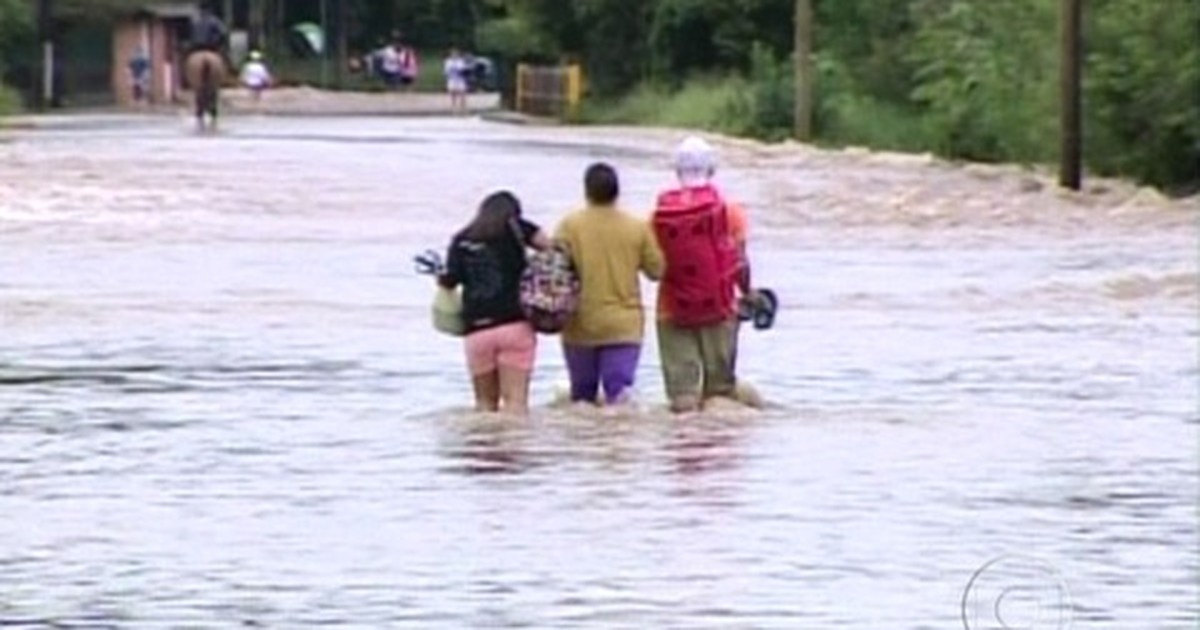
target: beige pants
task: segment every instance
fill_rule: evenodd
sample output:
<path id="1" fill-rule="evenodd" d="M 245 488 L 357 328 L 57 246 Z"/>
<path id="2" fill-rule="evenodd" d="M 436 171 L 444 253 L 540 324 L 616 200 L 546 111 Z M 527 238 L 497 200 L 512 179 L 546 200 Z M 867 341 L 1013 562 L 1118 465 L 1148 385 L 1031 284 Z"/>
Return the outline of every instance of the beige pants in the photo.
<path id="1" fill-rule="evenodd" d="M 706 398 L 719 397 L 736 397 L 736 381 L 734 370 L 737 324 L 736 319 L 717 324 L 695 328 L 683 328 L 664 321 L 658 322 L 657 329 L 660 359 L 666 392 L 673 411 L 697 409 Z"/>

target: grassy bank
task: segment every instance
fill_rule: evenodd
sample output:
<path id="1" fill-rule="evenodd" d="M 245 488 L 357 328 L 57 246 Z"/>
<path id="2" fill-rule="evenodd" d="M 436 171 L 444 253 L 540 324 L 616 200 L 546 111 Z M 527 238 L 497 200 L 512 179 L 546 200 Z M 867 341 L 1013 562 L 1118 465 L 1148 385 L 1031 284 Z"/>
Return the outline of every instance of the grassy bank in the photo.
<path id="1" fill-rule="evenodd" d="M 581 108 L 578 122 L 585 124 L 621 124 L 688 128 L 771 141 L 783 140 L 791 135 L 791 100 L 782 96 L 776 87 L 763 88 L 747 78 L 734 75 L 723 77 L 706 76 L 694 78 L 675 89 L 657 84 L 643 84 L 622 98 L 606 100 L 588 100 Z M 862 97 L 840 96 L 824 104 L 820 115 L 818 144 L 829 146 L 864 146 L 884 150 L 941 153 L 943 148 L 937 138 L 937 130 L 917 113 Z"/>
<path id="2" fill-rule="evenodd" d="M 0 116 L 5 116 L 20 113 L 22 109 L 20 96 L 16 91 L 4 84 L 0 84 Z"/>
<path id="3" fill-rule="evenodd" d="M 744 133 L 744 129 L 735 112 L 739 102 L 739 92 L 745 89 L 747 82 L 739 78 L 701 77 L 688 82 L 677 91 L 659 84 L 643 84 L 623 98 L 607 100 L 586 100 L 580 110 L 579 122 L 599 124 L 623 124 L 694 128 L 732 134 Z"/>
<path id="4" fill-rule="evenodd" d="M 816 144 L 829 147 L 860 146 L 872 149 L 924 153 L 969 161 L 1036 165 L 1056 162 L 1059 151 L 1057 83 L 1046 76 L 1045 64 L 1039 65 L 1041 75 L 1005 82 L 942 81 L 923 86 L 905 98 L 882 98 L 835 60 L 828 58 L 818 61 L 814 129 Z M 646 82 L 619 98 L 589 101 L 580 109 L 580 122 L 665 126 L 698 129 L 771 141 L 790 137 L 793 124 L 793 75 L 788 63 L 757 50 L 749 70 L 743 74 L 694 76 L 670 86 Z M 1098 104 L 1096 98 L 1084 98 L 1085 168 L 1097 175 L 1129 178 L 1156 186 L 1172 195 L 1196 194 L 1200 187 L 1194 168 L 1200 157 L 1190 139 L 1200 123 L 1200 109 L 1187 116 L 1152 116 L 1141 129 L 1138 142 L 1129 141 L 1129 123 Z M 1094 76 L 1085 97 L 1101 90 L 1099 78 Z M 1178 100 L 1153 93 L 1169 105 Z"/>
<path id="5" fill-rule="evenodd" d="M 791 137 L 793 128 L 794 76 L 790 63 L 774 57 L 761 46 L 755 46 L 748 72 L 694 76 L 675 86 L 645 83 L 619 99 L 587 103 L 581 110 L 581 122 L 630 124 L 693 128 L 774 142 Z M 819 144 L 827 146 L 866 146 L 874 149 L 913 152 L 930 152 L 953 157 L 962 157 L 947 141 L 947 126 L 917 107 L 885 102 L 872 97 L 853 82 L 837 64 L 827 63 L 819 67 L 820 77 L 815 108 L 815 136 Z M 1027 156 L 1004 155 L 996 158 L 1017 161 Z"/>
<path id="6" fill-rule="evenodd" d="M 390 90 L 379 77 L 369 77 L 363 72 L 352 73 L 347 68 L 342 69 L 339 83 L 337 62 L 332 59 L 325 63 L 318 59 L 294 59 L 285 57 L 277 61 L 268 60 L 268 64 L 277 81 L 282 85 L 306 85 L 334 90 L 340 90 L 370 92 L 381 92 Z M 417 53 L 420 61 L 419 72 L 416 82 L 410 89 L 419 92 L 445 92 L 445 82 L 442 76 L 442 58 L 436 55 Z"/>

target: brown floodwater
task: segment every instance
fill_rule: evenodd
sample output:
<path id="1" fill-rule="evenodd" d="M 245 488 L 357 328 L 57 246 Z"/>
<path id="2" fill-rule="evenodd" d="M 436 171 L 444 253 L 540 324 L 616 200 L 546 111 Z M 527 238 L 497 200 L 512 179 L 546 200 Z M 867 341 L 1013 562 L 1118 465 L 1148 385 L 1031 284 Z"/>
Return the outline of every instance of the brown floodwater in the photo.
<path id="1" fill-rule="evenodd" d="M 567 377 L 555 337 L 542 336 L 529 421 L 468 413 L 470 390 L 459 341 L 436 334 L 429 324 L 430 281 L 413 273 L 411 255 L 444 245 L 489 190 L 510 187 L 524 200 L 528 216 L 547 227 L 580 202 L 582 171 L 593 160 L 611 161 L 622 173 L 624 203 L 642 213 L 668 177 L 674 131 L 511 127 L 467 119 L 233 117 L 216 137 L 198 137 L 172 117 L 77 116 L 6 137 L 0 155 L 0 626 L 22 628 L 436 627 L 641 628 L 1195 628 L 1198 620 L 1197 203 L 1096 179 L 1082 194 L 1062 194 L 1037 170 L 947 164 L 929 158 L 720 141 L 722 186 L 749 207 L 755 277 L 783 300 L 774 329 L 744 332 L 739 368 L 771 404 L 764 412 L 728 410 L 683 420 L 666 414 L 651 330 L 638 377 L 638 410 L 588 414 L 553 404 Z"/>

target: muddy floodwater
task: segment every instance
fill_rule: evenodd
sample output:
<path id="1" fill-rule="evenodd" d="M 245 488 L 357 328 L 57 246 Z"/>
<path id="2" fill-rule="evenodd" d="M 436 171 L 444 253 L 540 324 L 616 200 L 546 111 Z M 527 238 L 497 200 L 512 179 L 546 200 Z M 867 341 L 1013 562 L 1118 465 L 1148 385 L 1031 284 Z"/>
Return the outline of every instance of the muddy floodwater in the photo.
<path id="1" fill-rule="evenodd" d="M 80 116 L 0 135 L 0 626 L 8 628 L 537 628 L 1190 629 L 1199 623 L 1197 203 L 1096 179 L 1080 194 L 1062 194 L 1042 174 L 1017 168 L 952 165 L 920 157 L 721 141 L 720 183 L 749 208 L 755 277 L 784 303 L 773 330 L 743 332 L 739 370 L 771 404 L 761 413 L 729 410 L 680 420 L 666 414 L 651 330 L 638 379 L 639 410 L 609 415 L 555 407 L 566 376 L 556 337 L 541 337 L 528 422 L 469 414 L 470 391 L 460 344 L 429 325 L 430 280 L 413 272 L 411 255 L 444 245 L 486 192 L 506 186 L 523 198 L 528 216 L 548 228 L 580 201 L 582 170 L 595 159 L 618 166 L 626 206 L 644 213 L 667 172 L 674 131 L 509 127 L 471 119 L 234 117 L 216 137 L 196 137 L 175 117 Z"/>

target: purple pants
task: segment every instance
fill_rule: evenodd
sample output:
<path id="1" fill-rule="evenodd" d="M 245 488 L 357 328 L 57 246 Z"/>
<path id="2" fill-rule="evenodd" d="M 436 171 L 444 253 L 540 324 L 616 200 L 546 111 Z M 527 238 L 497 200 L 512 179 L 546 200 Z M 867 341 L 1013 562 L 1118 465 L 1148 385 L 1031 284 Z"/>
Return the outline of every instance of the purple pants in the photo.
<path id="1" fill-rule="evenodd" d="M 564 344 L 564 354 L 571 381 L 571 402 L 595 402 L 600 388 L 603 387 L 606 401 L 612 403 L 620 401 L 622 395 L 633 383 L 640 356 L 641 344 L 617 344 L 598 346 L 585 346 Z"/>

